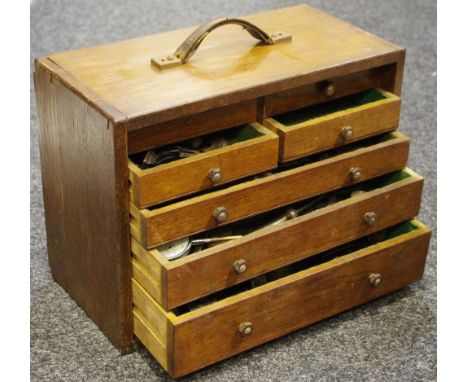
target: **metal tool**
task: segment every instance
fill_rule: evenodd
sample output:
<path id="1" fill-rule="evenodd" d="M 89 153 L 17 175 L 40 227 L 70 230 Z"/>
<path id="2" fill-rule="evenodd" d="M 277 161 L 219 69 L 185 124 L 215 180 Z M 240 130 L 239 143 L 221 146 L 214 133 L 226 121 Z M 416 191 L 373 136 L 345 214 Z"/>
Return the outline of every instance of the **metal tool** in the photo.
<path id="1" fill-rule="evenodd" d="M 325 196 L 320 196 L 315 198 L 309 202 L 302 206 L 298 208 L 289 208 L 283 216 L 267 224 L 264 228 L 266 227 L 275 226 L 288 220 L 290 220 L 310 211 L 315 210 L 321 203 L 328 202 L 329 198 Z"/>
<path id="2" fill-rule="evenodd" d="M 233 236 L 216 237 L 206 238 L 192 239 L 188 237 L 181 239 L 176 240 L 166 244 L 160 246 L 156 248 L 167 260 L 174 260 L 185 256 L 190 253 L 193 247 L 200 247 L 206 244 L 217 243 L 228 241 L 243 237 L 240 235 L 231 235 Z"/>
<path id="3" fill-rule="evenodd" d="M 177 146 L 159 151 L 153 150 L 149 150 L 146 154 L 141 165 L 143 169 L 154 167 L 162 164 L 167 163 L 174 161 L 178 159 L 186 158 L 200 153 L 201 151 L 196 149 L 192 149 L 181 146 Z"/>

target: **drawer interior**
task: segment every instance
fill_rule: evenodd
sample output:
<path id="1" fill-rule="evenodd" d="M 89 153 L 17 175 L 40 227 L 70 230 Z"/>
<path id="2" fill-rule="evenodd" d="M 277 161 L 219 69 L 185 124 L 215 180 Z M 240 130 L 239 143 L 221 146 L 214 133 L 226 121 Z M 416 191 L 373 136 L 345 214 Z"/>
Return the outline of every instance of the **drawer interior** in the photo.
<path id="1" fill-rule="evenodd" d="M 423 225 L 416 220 L 412 220 L 403 222 L 378 232 L 313 256 L 262 275 L 233 286 L 193 302 L 188 303 L 172 310 L 172 313 L 176 316 L 181 316 L 192 312 L 198 309 L 250 290 L 254 289 L 305 270 L 320 266 L 327 265 L 333 266 L 333 260 L 340 258 L 353 258 L 360 250 L 369 249 L 374 246 L 384 243 L 389 243 L 399 237 L 403 237 L 414 231 L 421 231 L 426 229 Z"/>
<path id="2" fill-rule="evenodd" d="M 290 211 L 295 211 L 299 216 L 303 216 L 336 203 L 358 196 L 363 193 L 370 192 L 404 180 L 413 176 L 418 176 L 409 169 L 399 171 L 395 172 L 371 179 L 365 182 L 338 190 L 330 192 L 298 202 L 249 218 L 239 221 L 195 235 L 189 238 L 180 239 L 155 248 L 159 256 L 177 264 L 180 259 L 182 262 L 185 257 L 195 253 L 199 253 L 214 246 L 220 245 L 227 242 L 222 240 L 209 243 L 209 240 L 215 238 L 231 237 L 233 241 L 241 237 L 255 233 L 264 228 L 278 225 L 295 218 Z M 189 250 L 181 257 L 173 256 L 177 251 L 182 249 L 189 245 L 191 239 L 193 243 L 202 242 L 207 239 L 207 243 L 203 244 L 191 245 Z"/>
<path id="3" fill-rule="evenodd" d="M 150 150 L 134 154 L 129 157 L 130 162 L 142 170 L 158 167 L 171 162 L 180 161 L 189 157 L 195 157 L 208 152 L 212 152 L 218 149 L 257 138 L 263 136 L 263 133 L 250 124 L 246 124 L 240 126 L 186 140 L 178 143 L 160 147 L 155 150 Z"/>
<path id="4" fill-rule="evenodd" d="M 298 110 L 277 115 L 274 118 L 283 125 L 287 127 L 293 126 L 317 118 L 349 109 L 369 104 L 389 98 L 393 95 L 381 89 L 374 89 L 376 88 L 364 91 L 337 99 L 303 108 Z"/>

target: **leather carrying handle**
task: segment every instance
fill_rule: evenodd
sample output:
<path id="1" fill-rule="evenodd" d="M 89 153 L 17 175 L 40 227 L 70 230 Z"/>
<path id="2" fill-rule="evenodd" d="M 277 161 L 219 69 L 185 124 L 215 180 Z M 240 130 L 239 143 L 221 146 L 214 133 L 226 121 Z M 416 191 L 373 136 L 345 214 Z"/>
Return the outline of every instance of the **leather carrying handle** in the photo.
<path id="1" fill-rule="evenodd" d="M 273 45 L 280 42 L 291 40 L 291 35 L 283 32 L 278 32 L 269 34 L 257 26 L 243 19 L 224 17 L 210 21 L 200 26 L 186 38 L 173 54 L 159 58 L 152 58 L 151 61 L 152 65 L 161 70 L 168 68 L 185 64 L 188 60 L 196 51 L 200 44 L 211 31 L 224 25 L 231 24 L 240 25 L 253 37 L 268 45 Z"/>

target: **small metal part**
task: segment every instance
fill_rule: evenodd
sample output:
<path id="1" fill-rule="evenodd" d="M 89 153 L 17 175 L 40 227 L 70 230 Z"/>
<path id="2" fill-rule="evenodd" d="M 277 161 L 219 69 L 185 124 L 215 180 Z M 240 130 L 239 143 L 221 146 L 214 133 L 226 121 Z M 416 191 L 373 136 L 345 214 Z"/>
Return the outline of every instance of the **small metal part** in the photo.
<path id="1" fill-rule="evenodd" d="M 180 146 L 176 146 L 178 147 L 174 147 L 158 150 L 160 151 L 152 150 L 147 151 L 141 165 L 143 169 L 154 167 L 162 164 L 171 162 L 182 158 L 186 158 L 200 153 L 199 150 L 192 149 Z"/>
<path id="2" fill-rule="evenodd" d="M 213 216 L 218 223 L 221 223 L 225 222 L 228 218 L 228 212 L 226 208 L 224 207 L 217 207 L 213 212 Z"/>
<path id="3" fill-rule="evenodd" d="M 349 172 L 349 175 L 352 181 L 356 181 L 360 179 L 362 175 L 362 169 L 358 167 L 352 167 Z"/>
<path id="4" fill-rule="evenodd" d="M 346 126 L 341 129 L 341 135 L 344 140 L 350 140 L 353 138 L 354 134 L 353 127 L 351 126 Z"/>
<path id="5" fill-rule="evenodd" d="M 365 191 L 361 190 L 356 190 L 350 193 L 352 194 L 349 196 L 354 197 L 367 193 Z"/>
<path id="6" fill-rule="evenodd" d="M 229 145 L 229 144 L 228 140 L 223 137 L 215 137 L 217 138 L 212 138 L 207 146 L 204 146 L 200 148 L 203 152 L 206 152 L 225 147 Z"/>
<path id="7" fill-rule="evenodd" d="M 208 176 L 212 183 L 217 183 L 221 181 L 223 176 L 223 173 L 221 169 L 219 168 L 210 168 L 208 172 Z"/>
<path id="8" fill-rule="evenodd" d="M 207 244 L 220 242 L 233 240 L 243 237 L 240 235 L 233 235 L 232 236 L 218 237 L 214 237 L 197 239 L 193 239 L 190 243 L 194 246 L 197 246 Z"/>
<path id="9" fill-rule="evenodd" d="M 203 245 L 213 243 L 218 243 L 232 240 L 237 239 L 243 237 L 240 235 L 230 235 L 232 236 L 215 237 L 207 238 L 193 239 L 193 240 L 188 237 L 181 239 L 176 240 L 162 245 L 156 248 L 167 260 L 174 260 L 187 255 L 192 252 L 197 252 Z"/>
<path id="10" fill-rule="evenodd" d="M 191 246 L 191 242 L 189 238 L 179 239 L 162 245 L 156 248 L 160 253 L 162 255 L 168 260 L 174 260 L 178 258 L 182 257 L 186 255 L 190 252 Z"/>
<path id="11" fill-rule="evenodd" d="M 299 216 L 299 212 L 296 210 L 292 208 L 291 208 L 287 210 L 286 215 L 286 219 L 289 220 L 295 218 Z"/>
<path id="12" fill-rule="evenodd" d="M 195 137 L 197 138 L 193 138 L 190 142 L 192 148 L 197 150 L 201 147 L 203 143 L 203 139 L 200 137 Z"/>
<path id="13" fill-rule="evenodd" d="M 243 322 L 239 325 L 238 329 L 240 334 L 245 336 L 251 334 L 252 330 L 253 330 L 253 326 L 251 322 Z"/>
<path id="14" fill-rule="evenodd" d="M 379 273 L 371 273 L 368 278 L 368 280 L 371 286 L 376 287 L 378 287 L 382 282 L 382 275 Z"/>
<path id="15" fill-rule="evenodd" d="M 333 96 L 334 95 L 336 90 L 335 86 L 333 82 L 329 82 L 325 87 L 324 90 L 324 94 L 329 97 Z"/>
<path id="16" fill-rule="evenodd" d="M 240 260 L 236 260 L 233 264 L 233 269 L 234 269 L 236 273 L 240 274 L 245 273 L 245 272 L 247 269 L 247 263 L 245 259 L 238 259 Z"/>
<path id="17" fill-rule="evenodd" d="M 373 226 L 376 224 L 377 220 L 377 215 L 376 213 L 371 211 L 372 212 L 366 212 L 364 215 L 364 221 L 367 225 L 372 226 Z"/>

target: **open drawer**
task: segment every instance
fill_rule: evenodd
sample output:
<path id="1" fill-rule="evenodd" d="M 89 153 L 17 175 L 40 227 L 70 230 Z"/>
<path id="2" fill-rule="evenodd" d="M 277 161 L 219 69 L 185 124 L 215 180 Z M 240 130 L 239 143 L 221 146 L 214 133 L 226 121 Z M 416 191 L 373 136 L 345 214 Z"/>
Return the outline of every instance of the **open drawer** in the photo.
<path id="1" fill-rule="evenodd" d="M 222 138 L 224 147 L 216 148 L 187 157 L 145 169 L 141 168 L 136 162 L 142 162 L 145 153 L 136 154 L 129 158 L 130 200 L 136 207 L 141 208 L 210 188 L 222 184 L 250 175 L 265 171 L 276 167 L 278 155 L 278 136 L 257 122 L 230 129 L 208 136 L 211 142 L 219 142 Z M 205 139 L 205 136 L 198 139 Z"/>
<path id="2" fill-rule="evenodd" d="M 321 154 L 317 157 L 308 158 L 304 163 L 288 169 L 279 169 L 274 173 L 215 191 L 151 209 L 138 209 L 135 205 L 130 205 L 132 235 L 148 249 L 170 241 L 231 223 L 276 208 L 323 193 L 367 180 L 390 172 L 402 169 L 406 166 L 409 147 L 409 139 L 400 133 L 393 133 L 343 147 L 328 155 L 328 159 L 323 159 Z"/>
<path id="3" fill-rule="evenodd" d="M 246 350 L 391 292 L 422 278 L 431 231 L 414 219 L 387 229 L 385 240 L 372 245 L 363 241 L 314 256 L 285 269 L 285 277 L 280 273 L 269 274 L 266 283 L 256 287 L 241 285 L 213 297 L 213 302 L 190 304 L 168 313 L 155 301 L 140 282 L 133 278 L 134 333 L 165 369 L 174 377 L 178 377 Z"/>
<path id="4" fill-rule="evenodd" d="M 280 162 L 284 162 L 325 150 L 384 132 L 396 130 L 399 122 L 400 108 L 400 97 L 381 89 L 371 89 L 359 93 L 272 117 L 265 120 L 265 125 L 277 133 L 280 138 L 280 145 L 279 154 Z"/>
<path id="5" fill-rule="evenodd" d="M 164 309 L 171 309 L 285 265 L 353 240 L 366 236 L 402 221 L 415 217 L 419 211 L 423 182 L 423 178 L 413 172 L 409 168 L 362 184 L 357 189 L 364 192 L 356 196 L 354 187 L 332 193 L 331 198 L 340 195 L 338 201 L 282 223 L 264 226 L 262 222 L 259 228 L 249 232 L 242 231 L 247 226 L 252 226 L 259 217 L 254 218 L 254 222 L 243 221 L 236 224 L 242 237 L 169 261 L 156 249 L 148 250 L 132 238 L 133 268 L 133 276 Z"/>

